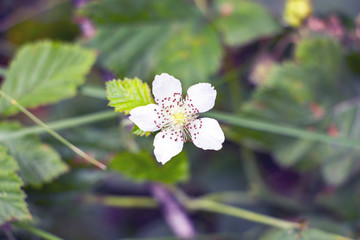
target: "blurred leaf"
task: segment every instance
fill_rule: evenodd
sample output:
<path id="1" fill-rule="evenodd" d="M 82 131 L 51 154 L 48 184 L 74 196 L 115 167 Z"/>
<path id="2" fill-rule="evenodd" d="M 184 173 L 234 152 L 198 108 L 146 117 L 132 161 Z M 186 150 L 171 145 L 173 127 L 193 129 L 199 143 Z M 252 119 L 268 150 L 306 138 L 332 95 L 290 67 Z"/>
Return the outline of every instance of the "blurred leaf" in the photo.
<path id="1" fill-rule="evenodd" d="M 323 155 L 324 160 L 321 166 L 322 173 L 325 179 L 329 184 L 336 185 L 342 184 L 346 180 L 352 175 L 356 173 L 360 165 L 359 158 L 360 160 L 360 150 L 356 149 L 346 149 L 339 147 L 334 146 L 332 147 L 328 147 L 328 151 Z M 354 105 L 351 105 L 343 109 L 336 111 L 333 118 L 334 123 L 334 127 L 340 136 L 349 138 L 350 139 L 360 140 L 360 125 L 358 122 L 360 115 L 360 107 L 359 103 Z"/>
<path id="2" fill-rule="evenodd" d="M 97 24 L 110 24 L 112 25 L 121 23 L 142 23 L 170 21 L 182 21 L 190 17 L 195 17 L 200 14 L 194 6 L 186 1 L 170 0 L 164 0 L 160 1 L 156 0 L 123 0 L 120 2 L 117 0 L 104 0 L 102 1 L 93 1 L 84 6 L 79 12 L 80 15 L 89 17 Z"/>
<path id="3" fill-rule="evenodd" d="M 97 30 L 97 35 L 90 41 L 89 46 L 99 49 L 100 52 L 99 61 L 102 66 L 118 74 L 131 77 L 140 77 L 146 79 L 151 73 L 158 58 L 158 54 L 162 46 L 167 40 L 172 33 L 171 27 L 165 24 L 127 25 L 125 24 L 113 25 L 99 26 Z"/>
<path id="4" fill-rule="evenodd" d="M 305 230 L 301 232 L 297 232 L 293 230 L 271 230 L 267 232 L 264 236 L 259 239 L 261 240 L 313 240 L 350 240 L 352 239 L 348 238 L 329 233 L 319 230 L 310 228 Z"/>
<path id="5" fill-rule="evenodd" d="M 329 210 L 335 214 L 341 217 L 350 221 L 357 221 L 360 217 L 360 202 L 357 200 L 360 199 L 360 179 L 358 178 L 353 181 L 349 183 L 332 190 L 333 191 L 325 191 L 318 194 L 316 201 L 317 204 L 324 206 Z"/>
<path id="6" fill-rule="evenodd" d="M 125 114 L 129 114 L 131 110 L 137 107 L 147 105 L 155 102 L 153 101 L 151 94 L 150 89 L 147 83 L 143 83 L 140 79 L 136 78 L 132 79 L 126 78 L 123 80 L 114 80 L 106 82 L 106 88 L 107 98 L 110 100 L 109 105 L 115 108 L 115 111 L 120 112 L 124 112 Z"/>
<path id="7" fill-rule="evenodd" d="M 123 152 L 117 154 L 115 158 L 111 162 L 109 166 L 112 169 L 121 173 L 134 180 L 139 181 L 156 181 L 160 182 L 169 183 L 182 182 L 188 180 L 188 160 L 185 151 L 176 156 L 170 161 L 163 166 L 159 165 L 151 155 L 146 151 L 142 151 L 137 153 Z"/>
<path id="8" fill-rule="evenodd" d="M 106 0 L 99 2 L 91 2 L 78 12 L 80 15 L 88 17 L 93 20 L 97 28 L 97 35 L 90 41 L 89 45 L 100 50 L 100 54 L 99 58 L 100 64 L 118 74 L 130 77 L 139 77 L 145 79 L 149 77 L 157 63 L 158 59 L 158 54 L 162 52 L 161 46 L 174 34 L 173 25 L 180 25 L 197 17 L 201 16 L 199 12 L 193 5 L 185 1 L 169 0 L 165 0 L 160 2 L 155 0 L 139 0 L 135 2 L 130 0 L 121 1 L 113 0 Z"/>
<path id="9" fill-rule="evenodd" d="M 357 119 L 357 110 L 347 108 L 345 112 L 336 110 L 334 106 L 346 97 L 353 95 L 351 86 L 347 84 L 349 74 L 344 63 L 344 56 L 340 46 L 334 39 L 318 37 L 299 41 L 296 47 L 295 54 L 296 62 L 289 62 L 273 67 L 265 83 L 257 88 L 250 101 L 244 105 L 243 112 L 246 116 L 289 126 L 300 127 L 311 132 L 328 132 L 329 137 L 338 136 L 347 139 L 357 140 L 359 135 Z M 347 180 L 358 168 L 359 150 L 354 148 L 347 148 L 334 144 L 316 143 L 302 139 L 296 139 L 285 137 L 281 137 L 271 134 L 255 134 L 250 131 L 242 133 L 245 137 L 254 138 L 261 143 L 275 155 L 277 162 L 286 167 L 294 166 L 298 169 L 307 170 L 319 165 L 326 181 L 330 184 L 338 185 Z"/>
<path id="10" fill-rule="evenodd" d="M 216 7 L 219 14 L 218 18 L 216 19 L 214 23 L 223 35 L 225 41 L 228 45 L 235 46 L 243 45 L 262 37 L 270 36 L 278 33 L 281 29 L 267 10 L 261 5 L 252 1 L 242 0 L 218 0 L 216 3 Z"/>
<path id="11" fill-rule="evenodd" d="M 334 39 L 330 38 L 323 37 L 314 38 L 304 39 L 299 42 L 296 47 L 295 56 L 295 60 L 299 62 L 305 66 L 310 66 L 314 68 L 318 71 L 322 71 L 325 75 L 327 79 L 326 80 L 330 82 L 336 82 L 341 72 L 341 68 L 343 67 L 344 63 L 343 64 L 344 58 L 343 51 L 340 44 Z"/>
<path id="12" fill-rule="evenodd" d="M 95 52 L 87 50 L 75 45 L 66 44 L 57 42 L 44 41 L 26 45 L 20 48 L 11 64 L 9 69 L 6 74 L 4 83 L 1 90 L 15 99 L 25 107 L 35 107 L 41 105 L 52 103 L 74 96 L 76 93 L 76 87 L 82 84 L 85 80 L 84 76 L 88 73 L 95 59 Z M 19 110 L 3 99 L 0 99 L 0 111 L 5 115 L 11 115 L 17 113 Z"/>
<path id="13" fill-rule="evenodd" d="M 1 143 L 7 147 L 9 153 L 17 162 L 19 166 L 19 174 L 27 186 L 28 185 L 39 186 L 44 183 L 49 182 L 68 170 L 67 165 L 61 161 L 60 156 L 49 146 L 41 143 L 37 137 L 33 135 L 29 135 L 19 138 L 1 141 Z M 13 131 L 21 129 L 21 125 L 14 122 L 0 122 L 0 135 L 5 135 Z"/>
<path id="14" fill-rule="evenodd" d="M 0 183 L 0 225 L 6 222 L 15 220 L 19 221 L 32 219 L 27 206 L 25 199 L 25 195 L 21 188 L 23 184 L 20 178 L 16 175 L 15 171 L 18 170 L 18 166 L 13 158 L 7 154 L 6 148 L 0 144 Z"/>
<path id="15" fill-rule="evenodd" d="M 354 52 L 350 54 L 346 57 L 346 59 L 347 63 L 350 69 L 354 72 L 358 74 L 360 74 L 360 68 L 357 66 L 360 66 L 360 54 L 355 52 Z"/>
<path id="16" fill-rule="evenodd" d="M 188 1 L 166 0 L 160 2 L 155 0 L 137 0 L 136 4 L 131 0 L 121 1 L 108 0 L 99 2 L 89 3 L 79 14 L 89 17 L 94 21 L 97 28 L 97 35 L 90 41 L 89 45 L 100 50 L 99 60 L 101 65 L 122 76 L 139 77 L 147 79 L 154 73 L 167 72 L 181 79 L 186 87 L 201 81 L 209 81 L 209 77 L 218 71 L 222 53 L 221 45 L 215 32 L 204 19 L 196 7 Z"/>
<path id="17" fill-rule="evenodd" d="M 215 31 L 210 26 L 190 24 L 178 28 L 169 40 L 164 45 L 159 53 L 159 61 L 154 70 L 159 73 L 164 72 L 170 73 L 183 81 L 184 88 L 190 87 L 192 85 L 199 82 L 208 82 L 210 76 L 217 72 L 220 66 L 220 62 L 222 55 L 222 49 L 218 38 Z"/>

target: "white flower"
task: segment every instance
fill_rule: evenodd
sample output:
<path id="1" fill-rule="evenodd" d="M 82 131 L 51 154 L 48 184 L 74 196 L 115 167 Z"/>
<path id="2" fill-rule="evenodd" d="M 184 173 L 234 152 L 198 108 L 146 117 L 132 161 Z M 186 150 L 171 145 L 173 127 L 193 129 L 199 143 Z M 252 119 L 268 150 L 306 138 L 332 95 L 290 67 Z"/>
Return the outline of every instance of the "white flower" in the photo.
<path id="1" fill-rule="evenodd" d="M 130 120 L 136 124 L 143 131 L 152 131 L 162 130 L 155 136 L 154 143 L 154 153 L 158 162 L 164 164 L 182 151 L 184 142 L 188 141 L 192 141 L 196 146 L 205 150 L 220 150 L 225 139 L 224 134 L 219 124 L 215 119 L 207 118 L 202 118 L 198 119 L 200 113 L 208 111 L 214 107 L 216 96 L 216 90 L 208 83 L 200 83 L 189 87 L 185 100 L 182 95 L 182 89 L 180 81 L 169 74 L 164 73 L 160 75 L 156 75 L 152 85 L 152 90 L 157 104 L 151 104 L 133 109 L 130 113 Z"/>

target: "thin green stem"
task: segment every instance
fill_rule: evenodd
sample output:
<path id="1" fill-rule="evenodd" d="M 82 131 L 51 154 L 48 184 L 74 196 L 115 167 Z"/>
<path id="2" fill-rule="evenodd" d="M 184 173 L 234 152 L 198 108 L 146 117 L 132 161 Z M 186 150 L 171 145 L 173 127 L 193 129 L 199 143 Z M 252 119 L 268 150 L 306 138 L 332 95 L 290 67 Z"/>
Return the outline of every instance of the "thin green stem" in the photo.
<path id="1" fill-rule="evenodd" d="M 231 114 L 217 111 L 210 111 L 212 112 L 205 113 L 204 116 L 215 118 L 224 123 L 231 124 L 235 126 L 241 127 L 273 133 L 281 135 L 299 138 L 309 140 L 317 141 L 325 143 L 336 144 L 342 146 L 352 147 L 356 148 L 360 148 L 360 142 L 355 140 L 339 137 L 332 137 L 325 134 L 317 133 L 299 129 L 293 127 L 285 126 L 281 126 L 276 124 L 265 122 L 260 121 L 253 119 L 245 118 Z"/>
<path id="2" fill-rule="evenodd" d="M 99 87 L 90 85 L 86 85 L 80 89 L 80 93 L 86 96 L 92 97 L 95 98 L 102 99 L 106 100 L 106 93 L 104 89 Z"/>
<path id="3" fill-rule="evenodd" d="M 251 221 L 260 223 L 268 225 L 279 228 L 288 229 L 298 228 L 299 229 L 301 228 L 301 224 L 294 222 L 287 221 L 278 219 L 273 217 L 271 217 L 261 214 L 256 213 L 240 208 L 227 205 L 213 201 L 204 199 L 197 199 L 199 200 L 194 200 L 189 203 L 188 207 L 193 210 L 201 210 L 218 213 L 244 219 Z"/>
<path id="4" fill-rule="evenodd" d="M 200 198 L 192 199 L 187 196 L 181 191 L 172 187 L 170 189 L 178 199 L 188 210 L 197 211 L 205 211 L 227 215 L 263 224 L 282 229 L 293 229 L 304 230 L 304 224 L 279 219 L 250 211 L 240 208 L 220 203 L 209 199 L 220 199 L 215 194 L 201 197 Z M 149 197 L 127 196 L 107 196 L 103 195 L 99 196 L 95 195 L 87 195 L 83 198 L 85 203 L 95 204 L 99 204 L 110 207 L 135 208 L 149 208 L 151 209 L 159 207 L 158 203 L 153 199 Z M 329 235 L 333 236 L 340 240 L 353 240 L 353 239 L 329 233 Z"/>
<path id="5" fill-rule="evenodd" d="M 108 119 L 117 117 L 119 114 L 111 110 L 107 111 L 104 111 L 86 115 L 84 116 L 76 117 L 63 120 L 55 121 L 57 122 L 47 123 L 48 127 L 54 130 L 60 130 L 77 126 L 91 123 Z M 43 127 L 37 126 L 32 126 L 34 127 L 29 127 L 21 129 L 17 131 L 11 132 L 5 133 L 7 134 L 0 135 L 0 141 L 2 140 L 6 140 L 20 137 L 25 136 L 31 134 L 39 134 L 47 132 Z"/>
<path id="6" fill-rule="evenodd" d="M 193 199 L 183 196 L 180 202 L 184 204 L 184 206 L 191 210 L 203 210 L 211 212 L 216 212 L 222 214 L 230 215 L 236 217 L 277 227 L 282 228 L 300 228 L 301 225 L 298 223 L 290 222 L 267 216 L 239 208 L 230 206 L 210 200 L 203 198 Z M 116 207 L 146 208 L 153 208 L 158 207 L 157 202 L 151 198 L 147 197 L 135 197 L 101 196 L 87 195 L 84 199 L 85 202 L 90 203 L 97 203 L 105 206 Z"/>
<path id="7" fill-rule="evenodd" d="M 50 134 L 57 139 L 62 143 L 68 147 L 77 154 L 83 158 L 90 163 L 93 164 L 101 169 L 106 169 L 106 166 L 81 150 L 72 144 L 53 130 L 47 125 L 34 115 L 17 102 L 17 101 L 2 91 L 0 89 L 0 95 L 2 96 L 10 102 L 31 119 L 37 124 Z"/>
<path id="8" fill-rule="evenodd" d="M 201 197 L 201 199 L 214 201 L 219 202 L 231 204 L 253 204 L 257 202 L 257 201 L 258 200 L 251 196 L 252 195 L 248 192 L 247 192 L 228 191 L 224 192 L 217 192 L 208 194 Z"/>
<path id="9" fill-rule="evenodd" d="M 13 224 L 22 229 L 30 232 L 37 236 L 41 237 L 42 239 L 49 240 L 63 240 L 63 239 L 56 236 L 50 233 L 46 232 L 45 231 L 27 224 L 21 223 L 15 223 Z"/>
<path id="10" fill-rule="evenodd" d="M 142 208 L 154 208 L 158 207 L 158 203 L 153 198 L 147 197 L 137 197 L 129 196 L 125 197 L 111 196 L 87 195 L 84 197 L 84 201 L 88 203 L 94 204 L 95 203 L 110 207 L 121 207 Z"/>

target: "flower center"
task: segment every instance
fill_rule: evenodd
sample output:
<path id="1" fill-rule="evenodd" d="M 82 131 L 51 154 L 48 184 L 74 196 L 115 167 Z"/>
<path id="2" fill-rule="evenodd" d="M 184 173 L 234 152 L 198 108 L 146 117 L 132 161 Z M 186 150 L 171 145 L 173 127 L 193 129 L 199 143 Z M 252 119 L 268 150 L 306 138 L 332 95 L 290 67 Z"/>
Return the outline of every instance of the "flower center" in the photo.
<path id="1" fill-rule="evenodd" d="M 172 124 L 172 125 L 176 125 L 183 126 L 186 124 L 187 120 L 187 116 L 182 112 L 179 112 L 172 115 L 172 120 L 171 118 Z"/>
<path id="2" fill-rule="evenodd" d="M 192 136 L 189 131 L 189 128 L 192 129 L 191 123 L 199 116 L 199 112 L 197 108 L 196 109 L 189 98 L 183 99 L 180 93 L 175 93 L 172 97 L 168 97 L 161 99 L 156 99 L 156 101 L 161 108 L 160 112 L 157 112 L 158 117 L 162 122 L 162 131 L 166 131 L 163 136 L 163 138 L 167 135 L 171 139 L 175 141 L 179 140 L 185 142 L 189 140 L 191 141 Z M 156 120 L 154 124 L 159 124 Z M 158 125 L 160 129 L 160 125 Z"/>

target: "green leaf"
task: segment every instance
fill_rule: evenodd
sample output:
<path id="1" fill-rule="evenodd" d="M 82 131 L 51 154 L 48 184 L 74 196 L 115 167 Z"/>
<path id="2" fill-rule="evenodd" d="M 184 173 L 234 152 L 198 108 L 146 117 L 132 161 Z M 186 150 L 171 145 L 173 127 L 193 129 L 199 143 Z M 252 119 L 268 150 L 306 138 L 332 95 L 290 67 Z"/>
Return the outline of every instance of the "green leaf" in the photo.
<path id="1" fill-rule="evenodd" d="M 123 152 L 117 154 L 115 158 L 111 162 L 109 166 L 110 168 L 123 174 L 133 180 L 138 181 L 156 181 L 160 182 L 169 183 L 182 182 L 188 180 L 188 160 L 185 152 L 183 152 L 173 158 L 163 166 L 159 165 L 154 158 L 146 151 L 142 151 L 137 153 Z"/>
<path id="2" fill-rule="evenodd" d="M 7 147 L 11 156 L 16 160 L 19 166 L 19 170 L 18 173 L 25 183 L 27 185 L 39 186 L 44 183 L 49 182 L 60 175 L 66 172 L 68 169 L 67 165 L 61 161 L 60 156 L 49 146 L 41 143 L 35 135 L 29 135 L 15 139 L 3 140 L 0 142 Z M 21 125 L 14 122 L 0 122 L 0 136 L 2 136 L 21 129 Z"/>
<path id="3" fill-rule="evenodd" d="M 194 5 L 186 1 L 170 0 L 164 0 L 160 2 L 156 0 L 137 0 L 135 5 L 132 0 L 116 1 L 118 0 L 103 0 L 105 1 L 91 2 L 78 12 L 80 15 L 88 17 L 95 23 L 97 30 L 96 36 L 90 41 L 89 46 L 94 47 L 100 50 L 99 62 L 103 66 L 122 76 L 135 77 L 146 79 L 150 77 L 158 60 L 158 54 L 162 52 L 162 46 L 174 33 L 173 29 L 175 25 L 181 25 L 185 22 L 191 21 L 200 16 L 200 13 Z"/>
<path id="4" fill-rule="evenodd" d="M 89 71 L 95 60 L 95 52 L 87 50 L 75 45 L 56 42 L 43 41 L 35 43 L 28 44 L 20 48 L 11 64 L 6 74 L 5 81 L 1 90 L 15 99 L 25 107 L 34 107 L 45 104 L 54 103 L 63 99 L 71 97 L 75 95 L 77 86 L 83 84 L 85 80 L 85 76 Z M 11 115 L 17 113 L 18 109 L 13 106 L 9 102 L 4 99 L 0 99 L 0 112 L 5 115 Z"/>
<path id="5" fill-rule="evenodd" d="M 196 83 L 201 82 L 209 82 L 209 77 L 217 72 L 220 66 L 220 62 L 222 54 L 222 49 L 216 32 L 209 25 L 193 24 L 189 24 L 178 28 L 169 40 L 164 45 L 159 53 L 159 61 L 154 70 L 159 73 L 163 72 L 167 72 L 179 79 L 181 79 L 185 89 Z"/>
<path id="6" fill-rule="evenodd" d="M 194 6 L 186 1 L 170 0 L 164 0 L 160 1 L 156 0 L 136 0 L 135 4 L 133 0 L 123 0 L 120 2 L 117 0 L 103 0 L 101 1 L 94 1 L 87 4 L 79 11 L 79 14 L 91 18 L 97 25 L 104 24 L 135 23 L 140 23 L 172 21 L 182 21 L 190 17 L 199 15 L 200 14 Z"/>
<path id="7" fill-rule="evenodd" d="M 316 67 L 317 71 L 321 70 L 326 74 L 328 78 L 331 78 L 334 82 L 339 75 L 339 74 L 343 65 L 344 58 L 342 49 L 339 43 L 335 40 L 331 38 L 321 37 L 314 38 L 304 39 L 298 43 L 296 48 L 295 55 L 295 60 L 306 66 Z"/>
<path id="8" fill-rule="evenodd" d="M 262 5 L 259 4 L 252 1 L 240 0 L 219 0 L 215 1 L 217 10 L 219 14 L 218 18 L 214 22 L 214 23 L 223 35 L 225 43 L 232 46 L 236 46 L 243 45 L 259 38 L 273 35 L 278 33 L 281 29 L 279 25 Z"/>
<path id="9" fill-rule="evenodd" d="M 16 175 L 15 171 L 18 170 L 18 166 L 13 158 L 8 155 L 5 146 L 0 145 L 0 183 L 0 225 L 6 222 L 15 220 L 19 221 L 32 219 L 27 206 L 25 199 L 25 195 L 21 188 L 23 184 L 20 178 Z"/>
<path id="10" fill-rule="evenodd" d="M 349 238 L 330 233 L 325 232 L 317 229 L 310 228 L 300 232 L 294 230 L 288 229 L 290 230 L 271 230 L 264 234 L 265 235 L 260 238 L 260 240 L 312 240 L 352 240 Z"/>
<path id="11" fill-rule="evenodd" d="M 148 79 L 155 73 L 167 72 L 182 80 L 186 88 L 197 82 L 208 81 L 211 75 L 218 71 L 222 54 L 221 44 L 216 33 L 205 20 L 194 4 L 188 1 L 166 0 L 160 2 L 156 0 L 137 0 L 135 5 L 131 0 L 120 1 L 106 0 L 88 4 L 79 14 L 88 17 L 94 21 L 97 29 L 97 35 L 90 41 L 89 45 L 100 50 L 99 62 L 103 66 L 122 76 L 139 77 L 143 79 Z"/>
<path id="12" fill-rule="evenodd" d="M 147 132 L 143 131 L 136 125 L 134 125 L 131 131 L 132 133 L 139 136 L 143 136 L 147 137 L 151 135 L 151 132 Z"/>
<path id="13" fill-rule="evenodd" d="M 106 89 L 107 97 L 109 101 L 109 106 L 115 107 L 115 111 L 122 112 L 128 114 L 133 109 L 137 107 L 147 105 L 155 102 L 153 101 L 151 94 L 150 89 L 147 83 L 143 83 L 140 79 L 136 78 L 132 79 L 126 78 L 123 80 L 113 80 L 106 83 Z"/>
<path id="14" fill-rule="evenodd" d="M 323 160 L 321 164 L 321 171 L 326 181 L 330 184 L 335 185 L 339 185 L 345 182 L 352 175 L 357 173 L 358 168 L 358 164 L 360 156 L 360 149 L 349 149 L 338 147 L 333 147 L 327 146 L 327 150 L 323 155 Z M 357 102 L 353 105 L 348 103 L 347 107 L 342 109 L 337 109 L 333 117 L 333 125 L 337 130 L 340 136 L 345 137 L 359 141 L 360 131 L 360 125 L 357 120 L 360 115 L 360 106 Z"/>
<path id="15" fill-rule="evenodd" d="M 165 43 L 172 33 L 171 27 L 165 24 L 160 24 L 132 25 L 121 24 L 117 25 L 111 24 L 113 25 L 105 26 L 101 25 L 97 31 L 97 35 L 90 41 L 89 46 L 99 49 L 100 53 L 99 58 L 99 63 L 104 67 L 109 69 L 117 74 L 132 77 L 140 77 L 144 79 L 149 77 L 158 59 L 158 53 L 161 49 L 162 45 Z"/>
<path id="16" fill-rule="evenodd" d="M 304 171 L 319 166 L 328 184 L 338 185 L 344 182 L 356 171 L 357 161 L 360 155 L 359 150 L 355 145 L 359 133 L 356 119 L 357 110 L 347 109 L 346 113 L 340 113 L 337 104 L 354 94 L 348 78 L 349 74 L 345 66 L 343 52 L 339 43 L 330 38 L 319 37 L 300 40 L 296 46 L 295 61 L 273 66 L 265 82 L 256 89 L 250 101 L 243 106 L 243 116 L 263 121 L 275 123 L 281 126 L 290 126 L 314 132 L 323 132 L 324 140 L 332 126 L 336 128 L 340 136 L 336 138 L 348 141 L 353 141 L 355 148 L 347 148 L 343 146 L 329 144 L 323 141 L 319 142 L 307 141 L 311 138 L 303 138 L 297 139 L 277 136 L 272 134 L 256 134 L 250 131 L 240 133 L 244 138 L 254 139 L 263 144 L 264 148 L 271 151 L 279 164 L 288 167 L 292 166 Z M 328 136 L 329 139 L 335 137 Z"/>
<path id="17" fill-rule="evenodd" d="M 338 216 L 342 219 L 346 219 L 350 222 L 357 221 L 360 217 L 360 202 L 357 200 L 360 199 L 360 178 L 356 177 L 358 178 L 354 178 L 354 181 L 350 181 L 346 184 L 326 193 L 323 193 L 317 196 L 316 203 L 325 207 Z"/>

